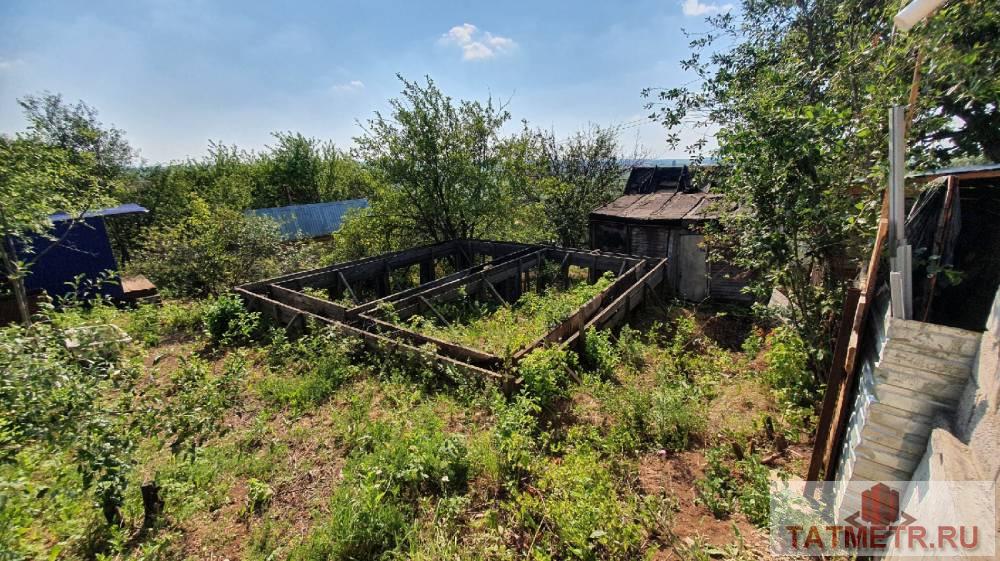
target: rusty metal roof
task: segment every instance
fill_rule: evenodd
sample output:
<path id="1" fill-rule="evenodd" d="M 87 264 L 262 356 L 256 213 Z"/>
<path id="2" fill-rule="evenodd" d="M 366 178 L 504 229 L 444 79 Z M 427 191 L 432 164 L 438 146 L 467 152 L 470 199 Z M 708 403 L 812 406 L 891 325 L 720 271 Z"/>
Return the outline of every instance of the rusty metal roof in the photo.
<path id="1" fill-rule="evenodd" d="M 701 221 L 714 219 L 718 216 L 708 208 L 711 203 L 720 199 L 721 195 L 701 192 L 691 193 L 682 193 L 666 191 L 640 195 L 625 195 L 606 205 L 591 212 L 591 217 L 598 219 L 621 219 L 639 221 Z"/>

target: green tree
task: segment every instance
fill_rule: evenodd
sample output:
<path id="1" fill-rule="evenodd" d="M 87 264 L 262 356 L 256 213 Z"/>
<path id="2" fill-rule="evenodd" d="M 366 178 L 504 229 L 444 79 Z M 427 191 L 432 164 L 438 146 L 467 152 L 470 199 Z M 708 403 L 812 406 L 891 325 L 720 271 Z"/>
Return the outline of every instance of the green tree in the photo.
<path id="1" fill-rule="evenodd" d="M 402 97 L 390 100 L 391 114 L 387 117 L 378 112 L 367 123 L 361 136 L 355 138 L 358 154 L 382 183 L 371 195 L 372 211 L 359 216 L 378 216 L 384 228 L 413 243 L 485 236 L 508 219 L 514 190 L 524 184 L 511 174 L 512 168 L 508 163 L 511 140 L 500 137 L 500 128 L 511 118 L 507 110 L 491 101 L 455 101 L 442 93 L 429 77 L 423 85 L 400 77 L 403 84 Z"/>
<path id="2" fill-rule="evenodd" d="M 227 290 L 238 284 L 273 275 L 280 269 L 282 257 L 285 253 L 277 226 L 274 222 L 264 218 L 244 216 L 241 212 L 226 208 L 211 207 L 202 200 L 194 199 L 191 214 L 178 222 L 154 227 L 146 234 L 142 245 L 137 252 L 132 268 L 146 275 L 161 288 L 173 294 L 201 296 Z"/>
<path id="3" fill-rule="evenodd" d="M 120 129 L 104 127 L 97 119 L 97 111 L 80 101 L 75 105 L 67 105 L 60 95 L 45 93 L 39 96 L 27 96 L 19 100 L 29 125 L 27 132 L 0 138 L 0 237 L 3 241 L 3 273 L 12 287 L 22 321 L 28 325 L 31 321 L 24 281 L 32 265 L 60 241 L 52 236 L 49 215 L 63 211 L 72 216 L 65 233 L 76 227 L 86 211 L 110 202 L 113 185 L 132 158 L 132 151 Z M 50 242 L 31 255 L 31 241 L 37 237 L 48 238 Z"/>
<path id="4" fill-rule="evenodd" d="M 28 122 L 30 136 L 48 145 L 58 147 L 69 152 L 75 164 L 89 167 L 92 174 L 107 187 L 132 165 L 134 153 L 122 130 L 112 126 L 108 127 L 99 121 L 97 111 L 82 101 L 72 104 L 67 103 L 60 94 L 44 92 L 38 95 L 28 95 L 18 100 Z"/>
<path id="5" fill-rule="evenodd" d="M 22 321 L 28 326 L 31 320 L 24 280 L 31 266 L 47 249 L 33 255 L 26 255 L 33 236 L 48 236 L 52 225 L 49 215 L 59 211 L 67 211 L 79 216 L 97 197 L 97 183 L 84 181 L 88 178 L 79 167 L 73 164 L 67 151 L 22 135 L 12 137 L 0 136 L 0 238 L 3 242 L 2 259 L 4 276 L 11 285 Z M 52 245 L 59 241 L 52 238 Z"/>
<path id="6" fill-rule="evenodd" d="M 613 200 L 622 193 L 627 166 L 619 158 L 618 130 L 593 126 L 587 130 L 579 132 L 561 142 L 557 141 L 553 133 L 538 131 L 536 138 L 540 152 L 541 178 L 539 185 L 547 226 L 562 246 L 577 247 L 584 245 L 588 236 L 589 213 L 596 208 Z"/>
<path id="7" fill-rule="evenodd" d="M 831 315 L 839 306 L 841 283 L 833 274 L 835 260 L 858 255 L 860 247 L 869 240 L 887 167 L 887 108 L 907 102 L 917 61 L 925 78 L 919 80 L 909 139 L 911 166 L 935 165 L 957 155 L 990 154 L 997 108 L 997 7 L 989 3 L 955 2 L 941 9 L 929 22 L 904 35 L 892 31 L 892 17 L 899 3 L 852 0 L 807 0 L 791 3 L 768 0 L 745 0 L 738 16 L 731 13 L 709 17 L 712 31 L 691 41 L 692 55 L 681 64 L 700 78 L 696 86 L 644 91 L 654 115 L 671 130 L 670 139 L 675 145 L 679 138 L 674 129 L 692 122 L 719 128 L 715 186 L 728 200 L 712 246 L 724 248 L 732 262 L 756 273 L 756 289 L 762 296 L 776 285 L 784 290 L 792 303 L 787 314 L 812 349 L 813 367 L 821 373 L 829 356 Z M 695 143 L 689 149 L 699 157 L 705 143 Z M 948 109 L 959 104 L 967 114 Z"/>

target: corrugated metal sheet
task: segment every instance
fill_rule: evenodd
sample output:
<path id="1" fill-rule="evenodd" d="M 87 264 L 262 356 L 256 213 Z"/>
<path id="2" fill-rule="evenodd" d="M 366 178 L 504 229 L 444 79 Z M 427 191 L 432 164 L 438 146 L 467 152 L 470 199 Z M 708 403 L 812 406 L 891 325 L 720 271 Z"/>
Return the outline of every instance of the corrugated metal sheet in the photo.
<path id="1" fill-rule="evenodd" d="M 83 214 L 83 218 L 104 217 L 131 214 L 143 214 L 149 212 L 146 208 L 134 203 L 128 203 L 113 208 L 97 209 L 92 211 L 88 211 Z M 50 220 L 54 223 L 77 218 L 77 215 L 71 215 L 64 212 L 50 215 Z"/>
<path id="2" fill-rule="evenodd" d="M 908 174 L 907 177 L 912 179 L 941 177 L 954 175 L 958 176 L 969 175 L 989 175 L 993 176 L 1000 175 L 1000 164 L 992 163 L 993 164 L 972 165 L 938 169 L 934 170 L 915 172 Z"/>
<path id="3" fill-rule="evenodd" d="M 368 207 L 367 199 L 350 200 L 249 210 L 245 214 L 269 218 L 278 223 L 283 240 L 296 240 L 314 238 L 329 235 L 339 229 L 346 213 L 352 209 Z"/>

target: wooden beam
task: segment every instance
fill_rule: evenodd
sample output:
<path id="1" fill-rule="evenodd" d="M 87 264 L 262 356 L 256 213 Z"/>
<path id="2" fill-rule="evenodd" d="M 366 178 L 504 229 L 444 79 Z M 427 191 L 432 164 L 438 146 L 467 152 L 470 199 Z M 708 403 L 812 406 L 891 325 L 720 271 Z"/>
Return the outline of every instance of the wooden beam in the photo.
<path id="1" fill-rule="evenodd" d="M 279 285 L 270 285 L 269 290 L 270 296 L 275 300 L 313 314 L 331 319 L 342 320 L 346 317 L 346 308 L 331 301 L 315 297 L 285 288 Z"/>
<path id="2" fill-rule="evenodd" d="M 861 294 L 860 289 L 852 287 L 848 289 L 844 300 L 840 323 L 829 374 L 827 378 L 827 385 L 817 426 L 812 454 L 806 478 L 807 481 L 816 481 L 820 473 L 827 466 L 823 464 L 827 447 L 827 440 L 832 436 L 829 428 L 834 415 L 839 395 L 843 388 L 845 359 L 853 325 L 853 320 Z"/>
<path id="3" fill-rule="evenodd" d="M 436 316 L 445 326 L 450 328 L 451 324 L 447 320 L 433 305 L 422 296 L 418 296 L 421 302 L 431 310 Z"/>
<path id="4" fill-rule="evenodd" d="M 845 430 L 850 410 L 849 403 L 857 378 L 856 368 L 857 358 L 870 308 L 871 303 L 874 299 L 882 250 L 887 240 L 889 228 L 889 193 L 888 188 L 884 193 L 878 229 L 864 280 L 861 286 L 859 299 L 852 323 L 852 327 L 844 362 L 844 378 L 830 417 L 829 426 L 823 427 L 818 426 L 816 431 L 823 430 L 828 431 L 821 465 L 826 467 L 824 476 L 830 481 L 835 475 L 835 469 L 830 469 L 838 462 L 839 444 Z"/>
<path id="5" fill-rule="evenodd" d="M 529 254 L 503 263 L 497 266 L 483 268 L 477 273 L 419 291 L 413 295 L 393 301 L 397 312 L 401 314 L 419 300 L 415 296 L 420 295 L 432 301 L 438 301 L 440 296 L 455 293 L 461 288 L 466 287 L 471 293 L 480 287 L 477 283 L 485 279 L 495 283 L 513 275 L 516 271 L 520 270 L 524 262 L 534 262 L 536 251 Z M 371 312 L 376 313 L 377 309 Z"/>
<path id="6" fill-rule="evenodd" d="M 476 364 L 490 366 L 499 366 L 503 360 L 499 357 L 484 351 L 458 344 L 411 330 L 402 326 L 369 316 L 361 316 L 381 331 L 386 332 L 396 337 L 401 337 L 416 345 L 432 344 L 441 352 L 450 357 L 464 361 L 470 361 Z"/>
<path id="7" fill-rule="evenodd" d="M 339 281 L 344 287 L 352 301 L 356 303 L 359 303 L 358 299 L 355 293 L 345 277 L 342 272 L 338 271 L 337 276 Z"/>
<path id="8" fill-rule="evenodd" d="M 568 289 L 569 285 L 569 254 L 565 254 L 560 264 L 560 275 L 562 283 L 563 289 Z"/>
<path id="9" fill-rule="evenodd" d="M 373 352 L 386 353 L 398 352 L 411 356 L 430 357 L 441 366 L 453 368 L 461 372 L 497 382 L 505 386 L 510 386 L 510 376 L 502 374 L 441 354 L 429 353 L 424 349 L 357 328 L 344 323 L 301 311 L 257 293 L 237 287 L 234 291 L 242 298 L 249 310 L 266 313 L 279 322 L 286 323 L 297 316 L 303 326 L 308 325 L 306 319 L 320 325 L 328 326 L 343 334 L 356 337 L 364 341 L 366 347 Z"/>
<path id="10" fill-rule="evenodd" d="M 410 288 L 358 306 L 348 311 L 348 317 L 363 313 L 367 313 L 387 302 L 396 302 L 433 288 L 458 280 L 470 277 L 479 272 L 489 268 L 495 267 L 522 256 L 538 251 L 537 247 L 529 246 L 510 254 L 504 255 L 489 263 L 461 270 L 419 286 Z"/>
<path id="11" fill-rule="evenodd" d="M 629 313 L 640 305 L 644 299 L 646 287 L 653 290 L 663 282 L 665 269 L 668 261 L 662 258 L 648 271 L 643 274 L 639 280 L 632 284 L 621 294 L 610 303 L 601 308 L 599 312 L 586 323 L 585 329 L 604 329 L 616 327 Z M 574 334 L 563 342 L 563 347 L 571 347 L 578 344 L 577 339 L 578 335 Z"/>
<path id="12" fill-rule="evenodd" d="M 483 281 L 488 288 L 492 293 L 499 301 L 503 305 L 510 305 L 497 290 L 494 286 L 488 279 L 484 278 Z"/>

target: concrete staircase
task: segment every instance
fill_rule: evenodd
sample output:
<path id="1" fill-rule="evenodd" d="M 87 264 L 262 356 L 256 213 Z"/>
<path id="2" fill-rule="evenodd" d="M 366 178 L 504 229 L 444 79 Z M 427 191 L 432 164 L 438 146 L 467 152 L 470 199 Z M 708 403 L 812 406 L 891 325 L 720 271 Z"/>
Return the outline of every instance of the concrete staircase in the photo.
<path id="1" fill-rule="evenodd" d="M 955 410 L 975 365 L 981 337 L 981 333 L 920 322 L 889 317 L 888 297 L 876 302 L 868 352 L 861 358 L 859 387 L 838 467 L 839 508 L 842 513 L 857 510 L 861 498 L 846 490 L 848 481 L 909 481 L 924 455 L 931 432 L 940 422 L 937 417 L 949 415 Z"/>

